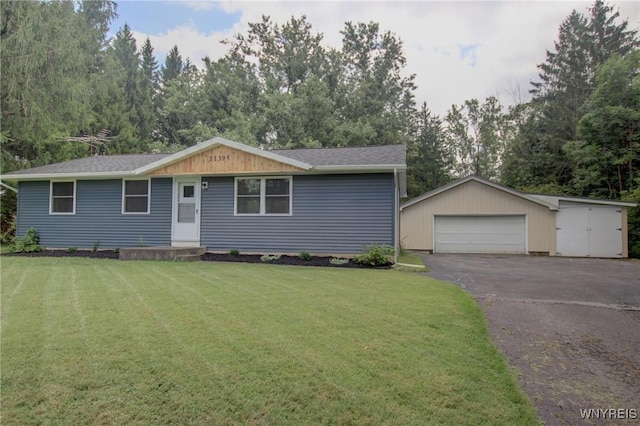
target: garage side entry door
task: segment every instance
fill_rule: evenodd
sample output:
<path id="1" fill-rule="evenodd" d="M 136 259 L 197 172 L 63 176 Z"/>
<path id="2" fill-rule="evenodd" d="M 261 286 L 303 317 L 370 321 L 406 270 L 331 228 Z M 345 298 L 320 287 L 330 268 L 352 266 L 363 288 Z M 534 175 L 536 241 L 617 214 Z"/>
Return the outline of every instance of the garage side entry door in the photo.
<path id="1" fill-rule="evenodd" d="M 561 203 L 557 215 L 557 251 L 559 256 L 594 257 L 618 258 L 622 256 L 622 215 L 620 207 L 577 203 Z"/>
<path id="2" fill-rule="evenodd" d="M 522 254 L 526 253 L 526 242 L 525 215 L 502 215 L 500 216 L 436 216 L 434 220 L 435 231 L 434 236 L 434 252 L 439 253 L 503 253 Z"/>

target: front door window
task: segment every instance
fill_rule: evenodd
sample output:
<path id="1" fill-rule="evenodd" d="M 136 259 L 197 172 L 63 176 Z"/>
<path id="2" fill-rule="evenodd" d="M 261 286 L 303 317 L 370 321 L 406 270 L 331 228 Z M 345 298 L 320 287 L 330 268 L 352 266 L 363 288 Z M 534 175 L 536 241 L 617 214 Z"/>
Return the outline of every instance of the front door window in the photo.
<path id="1" fill-rule="evenodd" d="M 191 183 L 180 183 L 179 186 L 178 215 L 178 223 L 194 223 L 196 218 L 196 207 L 195 188 L 195 184 Z"/>

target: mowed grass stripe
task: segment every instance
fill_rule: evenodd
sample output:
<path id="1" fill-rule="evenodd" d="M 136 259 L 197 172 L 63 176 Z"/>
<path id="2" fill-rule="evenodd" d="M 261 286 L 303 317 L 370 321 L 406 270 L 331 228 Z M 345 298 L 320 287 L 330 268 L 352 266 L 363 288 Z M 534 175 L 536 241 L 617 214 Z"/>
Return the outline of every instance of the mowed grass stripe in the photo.
<path id="1" fill-rule="evenodd" d="M 13 417 L 29 416 L 44 398 L 40 388 L 42 374 L 44 332 L 42 325 L 44 321 L 43 303 L 45 299 L 44 294 L 46 287 L 45 277 L 40 275 L 41 271 L 32 270 L 25 262 L 18 269 L 2 258 L 1 278 L 2 294 L 2 307 L 1 358 L 2 362 L 0 371 L 2 376 L 1 388 L 2 408 L 2 423 Z M 6 406 L 10 406 L 14 409 L 7 413 Z M 6 359 L 12 360 L 8 367 Z M 20 392 L 11 392 L 18 388 Z"/>
<path id="2" fill-rule="evenodd" d="M 193 349 L 183 341 L 191 335 L 187 332 L 182 330 L 175 325 L 169 311 L 177 302 L 171 298 L 162 299 L 163 304 L 156 304 L 157 298 L 145 297 L 149 289 L 158 287 L 157 278 L 152 275 L 146 276 L 139 280 L 132 280 L 125 267 L 123 272 L 119 271 L 121 265 L 113 262 L 109 267 L 110 275 L 114 277 L 113 284 L 123 293 L 126 302 L 123 306 L 123 321 L 134 324 L 135 339 L 147 355 L 145 382 L 141 383 L 147 396 L 142 405 L 133 411 L 151 418 L 153 422 L 163 422 L 165 417 L 170 417 L 177 412 L 189 416 L 189 406 L 198 402 L 202 405 L 208 401 L 201 400 L 208 395 L 199 391 L 210 386 L 214 388 L 224 388 L 225 384 L 214 365 L 216 357 L 213 353 L 211 361 L 194 353 Z M 192 311 L 186 310 L 181 313 L 186 319 Z M 159 404 L 161 409 L 157 410 Z"/>
<path id="3" fill-rule="evenodd" d="M 413 274 L 383 271 L 209 263 L 129 262 L 82 259 L 39 259 L 3 258 L 2 279 L 4 304 L 6 288 L 15 289 L 21 276 L 27 264 L 33 269 L 14 296 L 2 328 L 2 424 L 46 423 L 221 424 L 533 424 L 538 422 L 531 404 L 523 397 L 503 360 L 490 342 L 482 313 L 473 300 L 457 288 Z M 20 362 L 24 357 L 37 358 L 38 351 L 50 366 Z M 48 285 L 34 283 L 37 276 L 49 276 Z M 36 325 L 20 321 L 22 317 L 36 319 Z"/>
<path id="4" fill-rule="evenodd" d="M 274 362 L 282 364 L 299 379 L 309 375 L 309 379 L 323 377 L 325 381 L 324 386 L 329 386 L 333 392 L 340 392 L 343 399 L 351 394 L 350 390 L 326 376 L 322 370 L 322 364 L 316 361 L 294 349 L 290 343 L 294 340 L 289 337 L 282 339 L 283 335 L 269 336 L 263 333 L 264 327 L 256 327 L 255 321 L 250 322 L 239 320 L 237 315 L 226 312 L 225 314 L 232 317 L 238 330 L 233 334 L 246 335 L 254 343 L 254 347 L 246 353 L 240 351 L 245 347 L 245 341 L 236 351 L 241 353 L 244 358 L 256 351 L 256 342 L 260 348 L 257 352 L 261 357 L 257 359 L 244 359 L 244 361 L 255 365 L 259 365 L 266 370 L 270 370 L 279 367 L 268 364 Z M 172 283 L 170 289 L 181 291 L 185 287 L 177 280 L 172 278 L 167 280 Z M 191 287 L 191 291 L 195 292 L 201 300 L 210 301 Z M 253 293 L 260 302 L 268 296 Z M 292 311 L 279 311 L 280 316 L 288 317 L 287 313 Z M 260 315 L 261 306 L 257 308 L 256 313 Z M 247 290 L 247 286 L 241 286 L 243 290 Z M 280 303 L 278 307 L 286 306 Z M 289 268 L 284 269 L 289 272 Z M 295 321 L 295 317 L 290 319 Z M 273 387 L 277 385 L 272 383 Z"/>
<path id="5" fill-rule="evenodd" d="M 220 305 L 215 303 L 214 307 L 216 313 L 222 313 L 225 320 L 224 324 L 230 328 L 224 332 L 228 335 L 237 339 L 218 342 L 232 351 L 232 356 L 241 363 L 234 368 L 240 372 L 245 365 L 250 365 L 252 368 L 267 372 L 285 368 L 289 375 L 297 377 L 302 384 L 306 375 L 309 381 L 320 373 L 317 367 L 277 342 L 264 336 L 260 329 L 256 329 L 255 320 L 250 322 L 238 316 L 237 312 L 230 312 Z M 177 302 L 178 310 L 183 309 L 179 304 L 180 296 L 186 294 L 184 290 L 187 286 L 181 284 L 181 280 L 166 276 L 160 268 L 157 273 L 166 277 L 165 284 L 170 283 L 166 289 L 171 293 L 169 298 Z M 271 387 L 270 391 L 276 394 L 280 391 L 286 391 L 281 384 L 272 380 L 267 384 Z M 191 306 L 193 312 L 208 325 L 207 318 L 197 306 Z M 209 303 L 213 302 L 208 298 L 203 296 L 201 292 L 190 287 L 190 291 L 197 295 L 197 299 Z M 324 383 L 323 386 L 330 386 L 334 392 L 341 387 L 333 383 Z M 221 281 L 225 287 L 229 284 L 223 278 Z M 213 328 L 207 331 L 215 332 L 216 324 Z M 258 300 L 265 297 L 256 294 Z M 217 317 L 214 323 L 220 325 Z M 182 272 L 186 272 L 186 265 Z"/>

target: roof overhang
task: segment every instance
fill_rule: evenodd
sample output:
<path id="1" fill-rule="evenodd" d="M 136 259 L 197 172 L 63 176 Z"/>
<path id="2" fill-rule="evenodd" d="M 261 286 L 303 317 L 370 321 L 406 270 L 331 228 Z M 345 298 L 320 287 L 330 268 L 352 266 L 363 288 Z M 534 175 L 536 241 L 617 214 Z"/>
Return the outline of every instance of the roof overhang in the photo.
<path id="1" fill-rule="evenodd" d="M 474 181 L 488 186 L 545 207 L 549 208 L 549 210 L 558 210 L 558 206 L 554 204 L 525 193 L 520 192 L 516 190 L 479 177 L 475 175 L 470 175 L 449 183 L 405 202 L 401 205 L 400 210 L 411 206 L 441 193 L 454 188 L 470 181 Z"/>
<path id="2" fill-rule="evenodd" d="M 88 179 L 121 178 L 126 177 L 135 176 L 134 171 L 119 171 L 117 172 L 95 172 L 73 173 L 51 173 L 21 174 L 15 174 L 1 175 L 0 179 L 8 181 L 29 181 L 46 180 L 69 179 Z"/>
<path id="3" fill-rule="evenodd" d="M 585 198 L 566 196 L 559 196 L 539 194 L 528 194 L 532 197 L 547 201 L 555 204 L 559 205 L 560 202 L 566 202 L 588 204 L 602 205 L 606 205 L 624 207 L 636 207 L 639 205 L 635 202 L 631 202 L 612 200 L 599 200 L 595 199 Z"/>
<path id="4" fill-rule="evenodd" d="M 406 170 L 406 164 L 390 164 L 386 165 L 325 165 L 313 166 L 313 170 L 321 172 L 360 172 L 364 173 L 387 172 L 392 172 L 395 170 L 401 171 L 402 170 Z"/>
<path id="5" fill-rule="evenodd" d="M 208 140 L 146 165 L 136 169 L 132 172 L 137 175 L 143 175 L 149 173 L 180 161 L 218 146 L 224 146 L 285 164 L 305 170 L 309 170 L 313 167 L 306 163 L 299 161 L 268 151 L 263 150 L 226 139 L 220 137 L 216 137 Z"/>

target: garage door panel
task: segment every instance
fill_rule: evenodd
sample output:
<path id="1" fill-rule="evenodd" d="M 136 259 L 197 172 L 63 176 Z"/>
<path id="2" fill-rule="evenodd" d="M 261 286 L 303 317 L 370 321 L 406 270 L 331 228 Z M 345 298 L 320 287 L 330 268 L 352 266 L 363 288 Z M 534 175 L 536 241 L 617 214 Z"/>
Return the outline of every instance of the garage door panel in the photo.
<path id="1" fill-rule="evenodd" d="M 589 212 L 589 248 L 591 257 L 621 257 L 622 240 L 621 223 L 621 212 L 616 207 L 592 207 Z"/>
<path id="2" fill-rule="evenodd" d="M 557 215 L 557 247 L 558 255 L 563 256 L 588 257 L 602 257 L 613 258 L 622 256 L 622 217 L 620 209 L 614 206 L 587 205 L 574 203 L 562 203 Z"/>
<path id="3" fill-rule="evenodd" d="M 569 256 L 584 257 L 589 256 L 588 241 L 588 225 L 589 221 L 588 214 L 588 210 L 581 206 L 572 206 L 570 205 L 559 210 L 557 214 L 557 254 L 560 256 Z"/>
<path id="4" fill-rule="evenodd" d="M 435 221 L 435 251 L 439 253 L 525 253 L 526 240 L 525 235 L 525 216 L 436 216 Z"/>

